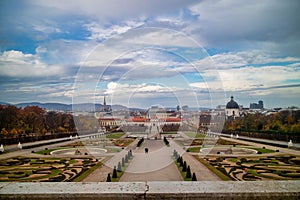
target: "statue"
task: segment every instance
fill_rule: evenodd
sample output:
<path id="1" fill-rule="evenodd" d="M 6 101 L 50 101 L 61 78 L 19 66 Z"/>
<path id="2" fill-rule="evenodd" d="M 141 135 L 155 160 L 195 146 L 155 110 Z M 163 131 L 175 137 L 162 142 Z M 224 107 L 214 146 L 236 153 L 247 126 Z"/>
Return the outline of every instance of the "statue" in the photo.
<path id="1" fill-rule="evenodd" d="M 22 149 L 22 145 L 19 141 L 18 146 L 19 147 L 17 148 Z"/>
<path id="2" fill-rule="evenodd" d="M 288 143 L 288 148 L 292 147 L 293 145 L 292 141 L 291 139 Z"/>
<path id="3" fill-rule="evenodd" d="M 0 152 L 4 153 L 2 152 L 4 152 L 4 148 L 2 143 L 0 147 Z"/>

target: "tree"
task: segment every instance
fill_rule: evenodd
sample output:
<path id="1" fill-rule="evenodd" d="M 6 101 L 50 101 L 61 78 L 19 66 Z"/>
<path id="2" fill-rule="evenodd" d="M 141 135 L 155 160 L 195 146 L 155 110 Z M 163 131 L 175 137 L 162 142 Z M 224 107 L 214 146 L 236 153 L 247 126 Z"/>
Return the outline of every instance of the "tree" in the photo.
<path id="1" fill-rule="evenodd" d="M 125 160 L 123 156 L 122 161 L 122 167 L 126 166 L 125 165 Z"/>
<path id="2" fill-rule="evenodd" d="M 14 128 L 12 129 L 11 129 L 10 133 L 13 135 L 17 135 L 18 133 L 18 131 Z"/>
<path id="3" fill-rule="evenodd" d="M 190 166 L 187 167 L 186 178 L 191 178 L 191 173 Z"/>
<path id="4" fill-rule="evenodd" d="M 4 128 L 2 128 L 1 133 L 3 135 L 7 135 L 8 133 L 8 131 Z"/>
<path id="5" fill-rule="evenodd" d="M 106 182 L 111 182 L 111 177 L 109 172 L 107 176 Z"/>
<path id="6" fill-rule="evenodd" d="M 181 156 L 179 161 L 180 163 L 180 167 L 183 167 L 184 161 L 183 163 L 183 158 Z"/>
<path id="7" fill-rule="evenodd" d="M 119 161 L 118 164 L 117 171 L 120 172 L 122 171 L 121 163 Z"/>
<path id="8" fill-rule="evenodd" d="M 197 181 L 196 174 L 194 172 L 192 176 L 192 181 Z"/>
<path id="9" fill-rule="evenodd" d="M 186 172 L 187 170 L 187 165 L 186 161 L 184 161 L 182 169 L 183 172 Z"/>
<path id="10" fill-rule="evenodd" d="M 117 178 L 117 173 L 116 166 L 114 166 L 112 178 Z"/>

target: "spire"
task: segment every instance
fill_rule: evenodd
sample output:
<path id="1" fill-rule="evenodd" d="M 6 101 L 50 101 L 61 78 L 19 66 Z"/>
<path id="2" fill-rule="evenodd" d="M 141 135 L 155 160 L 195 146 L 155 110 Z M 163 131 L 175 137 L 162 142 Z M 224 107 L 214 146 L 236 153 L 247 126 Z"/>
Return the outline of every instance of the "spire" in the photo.
<path id="1" fill-rule="evenodd" d="M 106 100 L 104 95 L 104 98 L 102 107 L 101 111 L 102 109 L 102 112 L 106 112 Z"/>
<path id="2" fill-rule="evenodd" d="M 104 98 L 103 105 L 106 106 L 106 100 L 104 95 Z"/>

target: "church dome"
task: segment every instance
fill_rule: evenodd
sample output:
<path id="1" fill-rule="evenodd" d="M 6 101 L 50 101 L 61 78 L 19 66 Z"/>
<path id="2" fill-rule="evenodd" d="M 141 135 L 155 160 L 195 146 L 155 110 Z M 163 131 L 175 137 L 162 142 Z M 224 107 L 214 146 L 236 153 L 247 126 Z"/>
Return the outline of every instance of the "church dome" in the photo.
<path id="1" fill-rule="evenodd" d="M 227 109 L 239 109 L 239 107 L 238 103 L 233 100 L 233 96 L 231 96 L 231 100 L 227 103 L 226 108 Z"/>

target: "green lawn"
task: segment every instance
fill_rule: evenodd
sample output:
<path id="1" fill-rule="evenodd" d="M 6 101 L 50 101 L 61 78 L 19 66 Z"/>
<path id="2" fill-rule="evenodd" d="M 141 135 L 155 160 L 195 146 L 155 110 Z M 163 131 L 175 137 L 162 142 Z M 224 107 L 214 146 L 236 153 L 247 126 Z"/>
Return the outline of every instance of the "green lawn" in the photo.
<path id="1" fill-rule="evenodd" d="M 204 134 L 193 132 L 184 132 L 184 134 L 191 138 L 205 138 L 206 135 Z"/>
<path id="2" fill-rule="evenodd" d="M 116 133 L 111 133 L 106 135 L 106 138 L 110 138 L 114 139 L 122 137 L 125 133 L 123 132 L 114 132 Z"/>
<path id="3" fill-rule="evenodd" d="M 235 163 L 236 163 L 238 159 L 236 158 L 230 158 L 229 161 Z"/>
<path id="4" fill-rule="evenodd" d="M 261 154 L 268 153 L 274 153 L 275 151 L 270 149 L 260 148 L 255 148 L 251 147 L 250 149 L 253 149 L 257 151 L 263 153 Z"/>
<path id="5" fill-rule="evenodd" d="M 191 147 L 187 149 L 187 151 L 192 152 L 196 152 L 196 153 L 200 152 L 200 148 L 202 147 L 199 146 L 197 147 Z"/>

